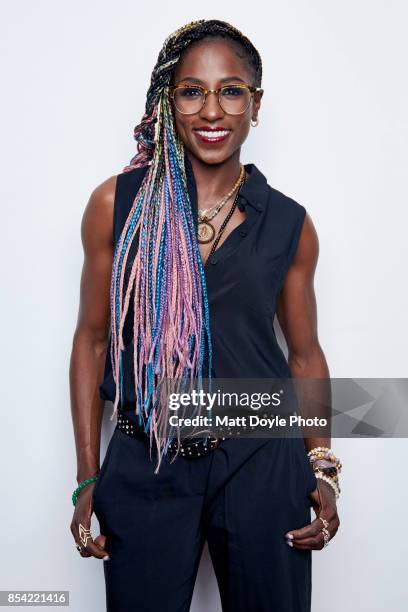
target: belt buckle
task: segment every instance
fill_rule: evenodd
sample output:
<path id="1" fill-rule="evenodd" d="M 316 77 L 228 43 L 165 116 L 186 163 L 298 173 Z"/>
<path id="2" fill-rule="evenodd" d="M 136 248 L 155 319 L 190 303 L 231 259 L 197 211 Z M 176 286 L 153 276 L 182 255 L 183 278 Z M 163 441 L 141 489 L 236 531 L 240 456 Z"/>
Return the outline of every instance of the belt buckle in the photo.
<path id="1" fill-rule="evenodd" d="M 222 439 L 218 437 L 214 436 L 210 436 L 212 450 L 214 450 L 219 447 L 220 444 Z"/>

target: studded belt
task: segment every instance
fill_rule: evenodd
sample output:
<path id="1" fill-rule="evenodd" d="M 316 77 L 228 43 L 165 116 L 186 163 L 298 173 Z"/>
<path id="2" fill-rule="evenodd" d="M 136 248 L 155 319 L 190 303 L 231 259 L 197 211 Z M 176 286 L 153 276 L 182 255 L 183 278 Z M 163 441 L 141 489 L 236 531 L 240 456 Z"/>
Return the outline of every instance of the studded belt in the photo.
<path id="1" fill-rule="evenodd" d="M 218 447 L 221 442 L 228 438 L 224 437 L 219 438 L 208 436 L 199 438 L 185 438 L 180 440 L 179 452 L 180 456 L 189 459 L 198 458 L 206 455 L 213 450 Z M 139 439 L 146 443 L 150 440 L 147 433 L 131 419 L 128 418 L 122 410 L 118 407 L 118 414 L 116 427 L 131 437 Z M 176 454 L 178 445 L 177 441 L 169 443 L 168 452 L 172 457 Z"/>

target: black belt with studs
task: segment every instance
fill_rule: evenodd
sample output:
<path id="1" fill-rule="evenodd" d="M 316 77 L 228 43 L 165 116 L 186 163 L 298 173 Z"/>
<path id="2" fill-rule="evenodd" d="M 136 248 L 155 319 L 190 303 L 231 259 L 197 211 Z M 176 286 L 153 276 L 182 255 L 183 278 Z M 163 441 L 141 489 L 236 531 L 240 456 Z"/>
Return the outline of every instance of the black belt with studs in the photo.
<path id="1" fill-rule="evenodd" d="M 180 456 L 188 459 L 197 458 L 204 456 L 219 446 L 220 442 L 226 439 L 225 437 L 220 438 L 209 436 L 198 438 L 185 438 L 180 440 L 179 451 Z M 133 420 L 128 418 L 119 407 L 116 427 L 131 437 L 139 439 L 146 443 L 149 443 L 149 435 L 144 431 L 142 427 L 137 425 Z M 170 442 L 168 449 L 168 453 L 173 457 L 177 452 L 178 442 Z"/>

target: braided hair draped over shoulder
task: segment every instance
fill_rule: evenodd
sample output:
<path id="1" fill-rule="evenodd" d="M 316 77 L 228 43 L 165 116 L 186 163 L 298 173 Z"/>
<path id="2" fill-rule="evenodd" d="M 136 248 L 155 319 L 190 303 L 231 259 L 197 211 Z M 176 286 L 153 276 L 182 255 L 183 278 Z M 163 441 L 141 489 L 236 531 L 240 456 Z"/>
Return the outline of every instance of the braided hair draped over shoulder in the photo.
<path id="1" fill-rule="evenodd" d="M 161 385 L 167 380 L 196 378 L 200 385 L 206 346 L 208 353 L 208 376 L 211 377 L 212 353 L 208 300 L 204 273 L 187 186 L 184 146 L 176 132 L 168 89 L 176 66 L 185 50 L 193 43 L 209 36 L 225 37 L 240 45 L 259 86 L 262 78 L 262 65 L 260 55 L 251 42 L 236 28 L 225 22 L 217 20 L 199 20 L 187 24 L 174 32 L 165 40 L 152 73 L 142 120 L 134 129 L 134 137 L 137 142 L 137 153 L 122 172 L 128 172 L 136 168 L 148 167 L 115 248 L 112 271 L 110 300 L 111 312 L 111 336 L 110 355 L 116 390 L 112 419 L 123 398 L 123 373 L 122 354 L 124 350 L 123 329 L 131 298 L 133 303 L 134 382 L 136 397 L 136 412 L 150 438 L 150 449 L 154 437 L 158 453 L 156 473 L 172 439 L 169 433 L 168 408 L 160 399 Z M 129 254 L 138 236 L 136 255 L 132 263 Z"/>

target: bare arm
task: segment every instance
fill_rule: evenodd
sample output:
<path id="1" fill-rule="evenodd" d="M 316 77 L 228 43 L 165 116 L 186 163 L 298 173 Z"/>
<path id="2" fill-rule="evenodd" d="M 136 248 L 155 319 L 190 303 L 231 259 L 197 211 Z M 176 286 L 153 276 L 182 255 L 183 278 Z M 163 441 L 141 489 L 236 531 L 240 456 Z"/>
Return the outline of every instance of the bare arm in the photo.
<path id="1" fill-rule="evenodd" d="M 84 253 L 84 260 L 81 278 L 79 312 L 73 340 L 69 374 L 70 384 L 71 408 L 75 440 L 77 461 L 77 479 L 78 483 L 99 473 L 101 423 L 103 411 L 103 402 L 99 396 L 99 386 L 102 381 L 109 337 L 110 307 L 109 299 L 113 254 L 113 213 L 116 182 L 115 175 L 97 187 L 92 193 L 84 212 L 81 227 L 81 235 Z M 90 483 L 81 490 L 78 497 L 70 527 L 72 534 L 78 546 L 80 539 L 80 524 L 86 529 L 90 529 L 94 483 Z M 96 538 L 88 540 L 86 547 L 81 544 L 80 556 L 107 559 L 106 538 L 103 534 Z"/>
<path id="2" fill-rule="evenodd" d="M 288 346 L 288 362 L 293 378 L 312 379 L 329 379 L 330 375 L 324 354 L 318 339 L 316 298 L 314 288 L 314 276 L 318 258 L 319 249 L 317 233 L 308 214 L 306 214 L 296 253 L 287 273 L 277 305 L 277 316 Z M 316 490 L 311 493 L 312 504 L 317 516 L 327 520 L 330 538 L 334 537 L 340 524 L 337 512 L 334 491 L 328 483 L 318 478 Z M 317 518 L 309 524 L 301 528 L 290 530 L 292 546 L 299 549 L 323 549 L 322 521 Z M 327 436 L 307 437 L 304 442 L 307 450 L 317 446 L 330 447 L 330 427 Z M 327 403 L 331 381 L 322 381 L 322 387 L 312 387 L 314 395 L 322 392 L 322 398 L 316 397 L 319 406 Z M 308 416 L 314 416 L 309 412 Z"/>
<path id="3" fill-rule="evenodd" d="M 79 312 L 73 340 L 69 374 L 70 382 L 71 407 L 77 455 L 77 478 L 78 482 L 97 474 L 99 467 L 100 437 L 103 402 L 99 397 L 99 386 L 102 380 L 109 333 L 109 295 L 113 253 L 113 209 L 116 177 L 111 177 L 94 190 L 84 211 L 81 228 L 81 235 L 84 253 L 84 260 L 81 279 Z"/>
<path id="4" fill-rule="evenodd" d="M 316 231 L 308 214 L 306 214 L 296 253 L 287 273 L 277 304 L 277 317 L 288 346 L 288 362 L 293 378 L 320 379 L 328 379 L 330 375 L 324 354 L 318 339 L 316 298 L 314 288 L 314 277 L 319 251 L 318 239 Z M 316 446 L 330 446 L 330 437 L 306 438 L 305 443 L 308 450 Z"/>

